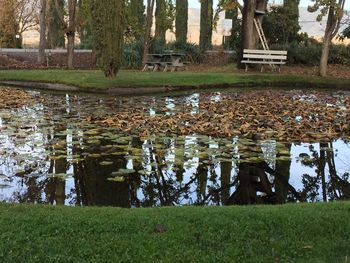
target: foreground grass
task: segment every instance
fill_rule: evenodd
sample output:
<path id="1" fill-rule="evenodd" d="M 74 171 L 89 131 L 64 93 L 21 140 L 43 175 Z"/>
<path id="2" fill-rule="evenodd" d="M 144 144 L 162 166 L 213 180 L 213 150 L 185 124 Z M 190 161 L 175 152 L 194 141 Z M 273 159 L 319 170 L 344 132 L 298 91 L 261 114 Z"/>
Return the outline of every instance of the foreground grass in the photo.
<path id="1" fill-rule="evenodd" d="M 350 254 L 350 202 L 323 204 L 298 204 L 278 206 L 218 207 L 182 207 L 139 209 L 99 208 L 82 208 L 0 204 L 0 258 L 2 262 L 349 262 Z"/>
<path id="2" fill-rule="evenodd" d="M 223 84 L 257 85 L 290 84 L 300 84 L 307 83 L 313 85 L 319 85 L 346 86 L 350 86 L 350 80 L 331 78 L 323 78 L 312 76 L 301 76 L 277 74 L 256 74 L 258 75 L 211 72 L 151 72 L 129 71 L 121 71 L 116 79 L 108 79 L 104 77 L 101 71 L 89 70 L 81 71 L 83 70 L 0 70 L 0 80 L 7 80 L 30 81 L 57 83 L 76 86 L 83 88 L 96 88 L 101 89 L 117 87 L 145 87 L 168 86 L 193 86 Z"/>

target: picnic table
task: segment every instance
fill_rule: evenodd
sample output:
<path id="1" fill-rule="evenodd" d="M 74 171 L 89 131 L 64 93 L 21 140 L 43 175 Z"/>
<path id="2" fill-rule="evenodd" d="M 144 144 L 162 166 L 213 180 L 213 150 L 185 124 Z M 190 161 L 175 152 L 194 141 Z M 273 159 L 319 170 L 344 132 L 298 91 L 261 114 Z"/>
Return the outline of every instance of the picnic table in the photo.
<path id="1" fill-rule="evenodd" d="M 169 52 L 170 53 L 149 54 L 148 53 L 147 60 L 144 66 L 142 71 L 152 70 L 153 71 L 161 70 L 165 72 L 169 70 L 173 72 L 181 68 L 185 69 L 185 68 L 189 63 L 190 62 L 185 62 L 184 59 L 185 55 L 181 53 Z"/>

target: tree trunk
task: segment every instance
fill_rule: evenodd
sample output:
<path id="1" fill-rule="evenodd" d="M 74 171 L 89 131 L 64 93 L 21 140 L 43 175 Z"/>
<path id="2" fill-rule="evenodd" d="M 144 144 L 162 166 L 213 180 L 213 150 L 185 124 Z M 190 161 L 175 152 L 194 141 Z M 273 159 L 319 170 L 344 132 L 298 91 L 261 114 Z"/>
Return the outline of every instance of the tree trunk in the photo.
<path id="1" fill-rule="evenodd" d="M 68 69 L 73 69 L 74 67 L 73 62 L 74 64 L 74 42 L 75 34 L 71 32 L 72 33 L 67 33 L 67 54 L 68 58 L 67 59 L 67 63 Z"/>
<path id="2" fill-rule="evenodd" d="M 46 0 L 41 0 L 41 7 L 39 20 L 40 30 L 39 52 L 38 55 L 38 63 L 43 64 L 45 61 L 45 55 L 46 37 Z"/>
<path id="3" fill-rule="evenodd" d="M 328 61 L 329 51 L 334 32 L 333 32 L 336 26 L 337 21 L 335 17 L 335 13 L 334 8 L 330 7 L 328 12 L 327 23 L 325 31 L 324 40 L 323 38 L 322 52 L 320 60 L 319 71 L 319 75 L 323 77 L 327 75 L 327 71 Z"/>
<path id="4" fill-rule="evenodd" d="M 142 63 L 144 64 L 147 60 L 147 56 L 148 56 L 151 39 L 151 29 L 153 21 L 153 13 L 155 0 L 147 0 L 147 11 L 146 18 L 145 35 L 143 48 L 143 52 Z"/>
<path id="5" fill-rule="evenodd" d="M 243 49 L 254 49 L 255 47 L 255 35 L 256 31 L 254 28 L 254 21 L 255 13 L 256 1 L 254 0 L 245 0 L 244 3 L 243 11 L 242 24 L 242 45 Z"/>
<path id="6" fill-rule="evenodd" d="M 212 32 L 213 12 L 213 0 L 201 0 L 201 4 L 200 23 L 200 36 L 199 45 L 201 52 L 205 52 L 207 50 L 211 48 L 212 42 Z"/>
<path id="7" fill-rule="evenodd" d="M 319 73 L 319 75 L 324 77 L 325 76 L 327 75 L 328 59 L 330 46 L 331 42 L 331 38 L 330 33 L 326 34 L 325 34 L 322 47 L 322 52 L 320 60 Z"/>
<path id="8" fill-rule="evenodd" d="M 166 13 L 166 4 L 165 0 L 156 0 L 156 7 L 155 16 L 156 20 L 155 27 L 155 38 L 159 40 L 162 45 L 165 45 L 166 31 L 167 30 L 166 25 L 166 18 L 167 20 Z"/>
<path id="9" fill-rule="evenodd" d="M 176 0 L 176 16 L 175 25 L 176 41 L 181 43 L 185 43 L 187 42 L 188 22 L 188 0 Z"/>
<path id="10" fill-rule="evenodd" d="M 264 11 L 266 10 L 267 0 L 244 0 L 244 5 L 242 15 L 242 42 L 239 55 L 238 56 L 239 60 L 237 62 L 238 68 L 243 68 L 241 61 L 243 57 L 243 49 L 255 49 L 259 41 L 259 37 L 254 25 L 255 10 Z M 258 19 L 262 22 L 263 16 L 260 16 Z"/>
<path id="11" fill-rule="evenodd" d="M 76 8 L 77 0 L 68 0 L 68 12 L 69 14 L 68 27 L 66 31 L 67 39 L 68 43 L 67 43 L 68 63 L 67 61 L 68 69 L 72 69 L 74 68 L 73 64 L 74 54 L 74 48 L 75 28 L 75 20 Z"/>

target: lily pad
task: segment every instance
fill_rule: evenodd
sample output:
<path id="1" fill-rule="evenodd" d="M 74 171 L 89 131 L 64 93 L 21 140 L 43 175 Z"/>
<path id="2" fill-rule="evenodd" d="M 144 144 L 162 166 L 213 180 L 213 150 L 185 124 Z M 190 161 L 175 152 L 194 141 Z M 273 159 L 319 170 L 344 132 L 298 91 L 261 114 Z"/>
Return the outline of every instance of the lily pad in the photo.
<path id="1" fill-rule="evenodd" d="M 125 180 L 126 179 L 122 176 L 117 176 L 115 177 L 107 178 L 108 181 L 117 182 L 124 182 Z"/>

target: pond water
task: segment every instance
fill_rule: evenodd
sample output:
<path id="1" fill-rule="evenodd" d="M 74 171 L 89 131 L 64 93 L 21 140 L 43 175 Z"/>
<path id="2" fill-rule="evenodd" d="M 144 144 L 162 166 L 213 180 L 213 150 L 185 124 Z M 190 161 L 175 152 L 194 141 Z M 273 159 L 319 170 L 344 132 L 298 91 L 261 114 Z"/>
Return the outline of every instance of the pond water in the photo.
<path id="1" fill-rule="evenodd" d="M 224 96 L 229 96 L 236 93 L 195 93 L 183 95 L 123 97 L 88 95 L 52 94 L 30 91 L 31 95 L 43 98 L 34 103 L 20 108 L 0 109 L 0 201 L 78 205 L 100 205 L 128 207 L 142 207 L 176 205 L 219 205 L 326 201 L 350 198 L 350 144 L 347 138 L 342 135 L 335 139 L 309 142 L 295 141 L 277 141 L 273 139 L 249 139 L 242 136 L 216 137 L 192 134 L 188 135 L 161 134 L 140 136 L 91 120 L 96 119 L 107 119 L 118 111 L 127 111 L 131 113 L 140 108 L 149 116 L 163 115 L 168 116 L 175 115 L 180 108 L 185 106 L 194 117 L 201 112 L 201 103 L 210 101 L 214 105 Z M 339 94 L 326 93 L 333 98 L 339 98 Z M 310 90 L 306 98 L 312 98 L 313 94 Z"/>

